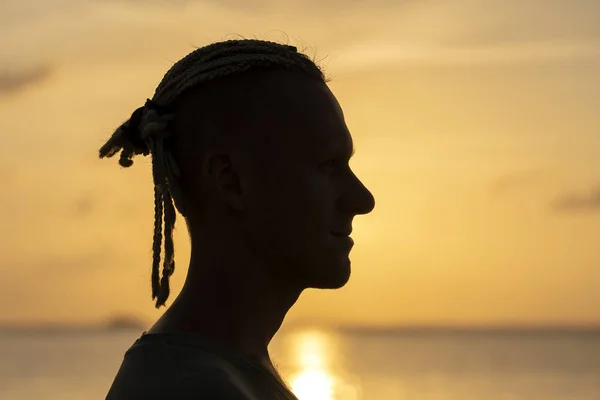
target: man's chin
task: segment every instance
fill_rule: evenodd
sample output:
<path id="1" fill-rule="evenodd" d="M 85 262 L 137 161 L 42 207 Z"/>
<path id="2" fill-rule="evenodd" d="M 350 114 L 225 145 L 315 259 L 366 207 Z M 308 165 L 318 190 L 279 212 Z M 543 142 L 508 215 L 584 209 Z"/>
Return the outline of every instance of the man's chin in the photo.
<path id="1" fill-rule="evenodd" d="M 326 275 L 322 274 L 314 279 L 310 287 L 316 289 L 339 289 L 345 286 L 348 282 L 350 278 L 351 274 L 350 267 L 349 263 L 345 268 L 340 268 L 340 265 L 337 270 L 330 270 L 331 273 Z"/>
<path id="2" fill-rule="evenodd" d="M 322 285 L 322 287 L 317 289 L 330 290 L 335 290 L 343 288 L 348 283 L 349 279 L 349 277 L 342 281 L 342 280 L 332 283 Z"/>

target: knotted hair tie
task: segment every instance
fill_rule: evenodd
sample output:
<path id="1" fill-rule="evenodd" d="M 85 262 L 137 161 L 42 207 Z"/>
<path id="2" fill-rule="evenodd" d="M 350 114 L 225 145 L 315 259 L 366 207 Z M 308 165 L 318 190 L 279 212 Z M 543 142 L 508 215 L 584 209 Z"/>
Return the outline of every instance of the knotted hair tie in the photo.
<path id="1" fill-rule="evenodd" d="M 180 176 L 180 172 L 170 152 L 165 150 L 164 145 L 164 140 L 170 136 L 171 132 L 169 126 L 174 119 L 174 114 L 170 113 L 166 107 L 162 107 L 148 98 L 145 105 L 136 111 L 141 110 L 135 117 L 140 119 L 137 121 L 137 130 L 138 136 L 156 160 L 158 164 L 165 167 L 164 176 L 161 176 L 160 182 L 166 184 L 167 180 Z"/>
<path id="2" fill-rule="evenodd" d="M 174 119 L 173 114 L 165 107 L 161 106 L 147 98 L 145 105 L 135 110 L 128 121 L 124 125 L 124 136 L 136 147 L 145 150 L 144 155 L 147 155 L 148 147 L 148 140 L 151 138 L 155 140 L 159 137 L 164 138 L 169 136 L 168 124 Z"/>
<path id="3" fill-rule="evenodd" d="M 170 130 L 168 125 L 174 118 L 174 114 L 167 108 L 147 99 L 145 105 L 135 110 L 129 119 L 120 126 L 106 143 L 100 150 L 100 157 L 112 157 L 121 150 L 119 164 L 125 167 L 130 167 L 133 163 L 132 158 L 136 155 L 141 154 L 145 156 L 151 153 L 154 144 L 169 136 Z"/>

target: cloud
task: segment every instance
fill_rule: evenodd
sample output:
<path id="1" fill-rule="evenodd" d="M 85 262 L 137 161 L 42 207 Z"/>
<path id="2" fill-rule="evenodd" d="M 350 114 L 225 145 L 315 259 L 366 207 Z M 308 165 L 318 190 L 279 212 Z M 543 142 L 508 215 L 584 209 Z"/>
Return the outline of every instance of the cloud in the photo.
<path id="1" fill-rule="evenodd" d="M 558 197 L 552 205 L 554 210 L 560 212 L 581 212 L 600 211 L 600 184 L 597 187 L 587 192 L 581 193 L 571 193 Z"/>
<path id="2" fill-rule="evenodd" d="M 73 209 L 76 216 L 83 218 L 88 217 L 97 206 L 97 203 L 93 195 L 89 194 L 83 194 L 74 201 L 73 205 Z"/>
<path id="3" fill-rule="evenodd" d="M 350 45 L 336 58 L 336 62 L 346 67 L 365 69 L 384 65 L 393 66 L 469 66 L 541 64 L 569 60 L 584 59 L 600 57 L 600 40 L 580 41 L 541 41 L 473 46 L 415 45 L 408 43 L 385 42 L 381 40 Z"/>
<path id="4" fill-rule="evenodd" d="M 13 275 L 19 280 L 25 281 L 36 278 L 45 281 L 60 281 L 66 277 L 71 278 L 89 277 L 89 276 L 100 272 L 107 271 L 111 272 L 116 268 L 115 264 L 122 260 L 122 255 L 117 253 L 114 248 L 98 248 L 77 254 L 71 252 L 67 254 L 53 253 L 38 254 L 26 256 L 12 262 L 14 272 Z"/>
<path id="5" fill-rule="evenodd" d="M 526 189 L 540 184 L 548 179 L 549 175 L 545 170 L 521 170 L 507 173 L 496 178 L 492 183 L 492 192 L 499 195 L 515 191 L 515 190 Z"/>
<path id="6" fill-rule="evenodd" d="M 101 3 L 121 3 L 134 5 L 139 6 L 152 6 L 159 5 L 167 7 L 167 6 L 182 5 L 192 2 L 196 0 L 95 0 L 96 2 Z M 210 2 L 219 3 L 221 2 L 215 0 Z"/>
<path id="7" fill-rule="evenodd" d="M 18 71 L 6 69 L 0 72 L 0 94 L 9 94 L 21 91 L 30 86 L 41 83 L 49 78 L 52 72 L 52 68 L 48 65 L 44 65 Z"/>
<path id="8" fill-rule="evenodd" d="M 107 209 L 110 209 L 110 214 L 115 216 L 120 220 L 142 216 L 150 217 L 153 214 L 144 214 L 145 210 L 140 211 L 140 205 L 132 201 L 123 201 L 111 202 L 111 200 L 106 198 L 106 194 L 87 192 L 89 193 L 81 193 L 68 204 L 68 215 L 73 216 L 77 219 L 85 219 L 94 217 L 95 214 L 100 215 L 105 214 Z"/>
<path id="9" fill-rule="evenodd" d="M 125 3 L 143 6 L 161 5 L 165 6 L 180 5 L 185 5 L 189 3 L 207 3 L 229 8 L 240 9 L 263 9 L 281 7 L 282 3 L 277 0 L 94 0 L 100 3 L 107 3 L 112 2 Z M 339 10 L 342 6 L 346 8 L 354 6 L 359 6 L 362 0 L 332 0 L 325 3 L 319 0 L 292 0 L 285 3 L 285 7 L 289 9 L 300 8 L 304 9 L 308 7 L 315 9 L 335 8 Z M 393 5 L 397 3 L 393 0 L 376 0 L 370 2 L 370 6 L 378 6 Z"/>

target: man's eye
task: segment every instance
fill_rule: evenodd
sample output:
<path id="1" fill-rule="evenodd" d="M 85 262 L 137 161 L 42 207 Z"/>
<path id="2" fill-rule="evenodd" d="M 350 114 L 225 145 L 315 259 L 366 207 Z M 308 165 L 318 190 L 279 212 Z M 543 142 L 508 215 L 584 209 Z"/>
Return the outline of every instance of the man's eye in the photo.
<path id="1" fill-rule="evenodd" d="M 338 161 L 334 159 L 323 162 L 321 165 L 323 165 L 321 166 L 327 169 L 333 169 L 337 167 L 338 165 Z"/>

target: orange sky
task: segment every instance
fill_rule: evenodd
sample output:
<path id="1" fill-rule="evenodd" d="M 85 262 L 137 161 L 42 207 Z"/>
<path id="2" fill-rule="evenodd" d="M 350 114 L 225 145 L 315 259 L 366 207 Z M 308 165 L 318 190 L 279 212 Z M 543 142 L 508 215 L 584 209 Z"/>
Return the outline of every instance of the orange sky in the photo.
<path id="1" fill-rule="evenodd" d="M 289 320 L 371 324 L 458 323 L 600 323 L 600 18 L 600 3 L 593 1 L 550 2 L 539 0 L 375 1 L 367 8 L 357 1 L 316 2 L 230 1 L 6 0 L 0 4 L 0 181 L 5 193 L 0 199 L 2 258 L 0 262 L 0 321 L 94 321 L 121 312 L 156 318 L 149 292 L 151 231 L 153 219 L 149 160 L 139 160 L 131 170 L 121 170 L 115 161 L 97 160 L 97 149 L 113 131 L 153 90 L 171 64 L 198 46 L 239 35 L 290 42 L 321 58 L 344 110 L 358 149 L 352 166 L 378 198 L 373 215 L 356 218 L 352 280 L 346 288 L 333 292 L 307 291 L 290 315 Z M 188 246 L 184 227 L 180 224 L 177 239 L 177 264 L 173 285 L 179 288 L 184 277 Z"/>

